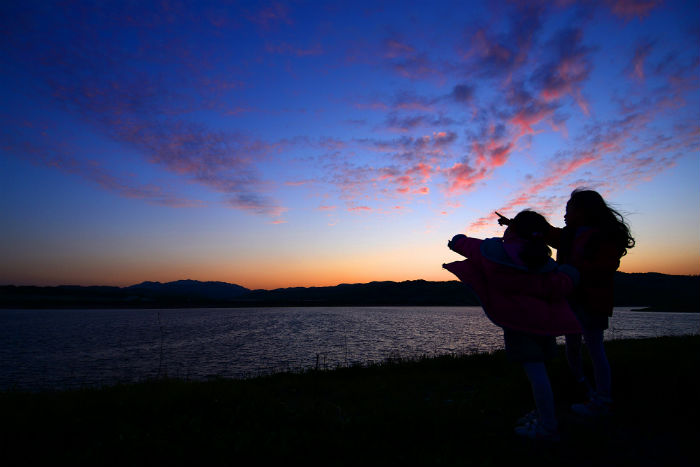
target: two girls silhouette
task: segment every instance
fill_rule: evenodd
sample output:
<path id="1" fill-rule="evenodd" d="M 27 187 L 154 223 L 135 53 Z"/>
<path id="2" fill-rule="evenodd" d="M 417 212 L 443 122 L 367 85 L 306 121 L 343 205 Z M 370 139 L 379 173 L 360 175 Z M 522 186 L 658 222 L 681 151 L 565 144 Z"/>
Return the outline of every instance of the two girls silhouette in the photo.
<path id="1" fill-rule="evenodd" d="M 468 259 L 442 265 L 472 288 L 480 300 L 487 316 L 497 325 L 503 328 L 506 353 L 511 360 L 521 363 L 531 384 L 536 410 L 519 419 L 515 430 L 518 435 L 536 439 L 559 440 L 552 390 L 544 362 L 554 356 L 556 351 L 556 336 L 565 335 L 567 361 L 578 383 L 587 387 L 583 369 L 581 351 L 583 338 L 591 356 L 595 378 L 595 390 L 590 390 L 586 403 L 572 405 L 572 410 L 584 416 L 604 415 L 610 411 L 612 402 L 610 368 L 603 346 L 603 334 L 613 310 L 613 276 L 619 265 L 620 259 L 635 243 L 621 214 L 609 207 L 596 191 L 576 189 L 567 203 L 564 228 L 552 227 L 541 214 L 524 210 L 512 219 L 500 217 L 499 224 L 507 226 L 502 238 L 478 239 L 459 234 L 448 242 L 448 247 Z M 557 249 L 557 261 L 552 260 L 549 245 Z"/>

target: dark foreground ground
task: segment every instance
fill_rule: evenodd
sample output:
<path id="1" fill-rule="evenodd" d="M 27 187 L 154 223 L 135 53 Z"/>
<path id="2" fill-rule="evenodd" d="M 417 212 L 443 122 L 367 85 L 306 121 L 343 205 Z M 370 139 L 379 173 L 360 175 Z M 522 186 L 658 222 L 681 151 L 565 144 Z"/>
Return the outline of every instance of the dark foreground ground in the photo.
<path id="1" fill-rule="evenodd" d="M 375 366 L 278 375 L 247 380 L 217 380 L 205 382 L 163 380 L 98 389 L 36 394 L 0 392 L 0 461 L 1 465 L 58 464 L 122 465 L 183 464 L 212 465 L 518 465 L 604 466 L 696 465 L 700 443 L 700 335 L 683 337 L 612 341 L 606 344 L 613 371 L 616 407 L 613 417 L 595 423 L 578 419 L 566 409 L 574 399 L 563 355 L 548 365 L 560 412 L 562 441 L 555 444 L 520 440 L 512 434 L 513 422 L 532 407 L 529 385 L 520 367 L 507 361 L 503 352 L 486 355 L 429 358 L 415 361 L 394 361 Z"/>

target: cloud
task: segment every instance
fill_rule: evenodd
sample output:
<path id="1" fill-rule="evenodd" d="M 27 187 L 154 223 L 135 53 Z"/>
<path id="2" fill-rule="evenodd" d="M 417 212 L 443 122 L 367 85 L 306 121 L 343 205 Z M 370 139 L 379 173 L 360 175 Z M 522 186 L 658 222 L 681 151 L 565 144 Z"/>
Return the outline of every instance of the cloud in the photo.
<path id="1" fill-rule="evenodd" d="M 631 76 L 641 81 L 645 80 L 645 73 L 644 69 L 646 60 L 650 54 L 654 44 L 650 41 L 646 40 L 637 45 L 633 56 L 627 68 L 627 73 Z"/>
<path id="2" fill-rule="evenodd" d="M 371 212 L 372 208 L 367 206 L 361 205 L 363 206 L 356 206 L 348 207 L 347 210 L 351 212 Z"/>
<path id="3" fill-rule="evenodd" d="M 443 175 L 438 163 L 449 159 L 452 146 L 458 139 L 457 133 L 449 131 L 435 131 L 418 137 L 407 136 L 386 140 L 361 139 L 354 142 L 361 146 L 355 150 L 361 152 L 371 151 L 378 154 L 370 159 L 374 162 L 361 164 L 356 162 L 354 157 L 346 153 L 337 154 L 333 157 L 328 157 L 323 168 L 322 182 L 339 191 L 343 199 L 350 203 L 350 207 L 355 207 L 366 199 L 376 203 L 388 202 L 398 197 L 408 199 L 429 194 L 431 190 L 429 185 L 434 182 L 434 177 Z M 373 212 L 386 212 L 379 209 L 373 209 Z"/>
<path id="4" fill-rule="evenodd" d="M 50 144 L 42 140 L 34 139 L 33 143 L 17 135 L 11 135 L 3 131 L 0 135 L 3 150 L 47 167 L 50 167 L 81 178 L 100 187 L 105 190 L 126 198 L 142 200 L 150 204 L 172 207 L 195 207 L 204 205 L 201 201 L 184 198 L 155 184 L 142 184 L 128 176 L 120 176 L 113 173 L 96 160 L 76 157 L 70 154 L 69 143 L 57 144 L 55 140 Z"/>
<path id="5" fill-rule="evenodd" d="M 465 192 L 473 189 L 476 183 L 486 178 L 488 174 L 485 167 L 478 168 L 471 165 L 466 159 L 461 162 L 457 162 L 445 171 L 448 181 L 448 193 L 454 194 L 460 192 Z"/>
<path id="6" fill-rule="evenodd" d="M 443 74 L 439 66 L 431 59 L 429 54 L 419 51 L 413 46 L 409 44 L 399 37 L 391 37 L 384 40 L 383 44 L 383 56 L 386 60 L 389 68 L 402 77 L 414 80 L 422 80 L 428 78 L 434 78 L 443 79 Z"/>
<path id="7" fill-rule="evenodd" d="M 291 17 L 291 12 L 289 6 L 281 2 L 272 2 L 271 4 L 259 9 L 248 13 L 246 17 L 250 21 L 258 25 L 266 31 L 281 25 L 293 25 L 294 23 Z"/>
<path id="8" fill-rule="evenodd" d="M 493 172 L 506 164 L 513 153 L 518 150 L 518 143 L 521 138 L 544 131 L 539 125 L 546 122 L 553 130 L 567 132 L 563 124 L 567 117 L 557 113 L 562 107 L 562 98 L 570 96 L 578 103 L 585 115 L 589 114 L 588 105 L 581 92 L 581 88 L 591 74 L 590 56 L 593 50 L 582 45 L 582 31 L 574 27 L 559 31 L 546 42 L 545 47 L 538 48 L 538 54 L 545 54 L 537 61 L 541 64 L 531 71 L 528 56 L 535 44 L 541 28 L 542 9 L 533 8 L 526 11 L 522 18 L 510 17 L 508 31 L 505 35 L 489 37 L 483 29 L 476 33 L 471 52 L 483 76 L 496 78 L 506 84 L 502 98 L 490 106 L 480 105 L 467 132 L 470 154 L 444 170 L 447 181 L 447 193 L 454 194 L 472 190 L 480 182 L 492 176 Z M 456 100 L 474 98 L 470 89 L 454 88 L 452 97 Z"/>
<path id="9" fill-rule="evenodd" d="M 258 214 L 262 214 L 274 216 L 279 216 L 288 210 L 287 208 L 280 206 L 273 202 L 267 197 L 259 195 L 255 193 L 245 193 L 245 192 L 226 197 L 224 201 L 224 205 L 236 209 L 249 211 Z"/>
<path id="10" fill-rule="evenodd" d="M 416 51 L 415 48 L 401 41 L 396 38 L 389 38 L 384 41 L 384 56 L 391 59 L 395 58 L 399 58 L 411 55 L 417 52 Z"/>
<path id="11" fill-rule="evenodd" d="M 548 47 L 552 53 L 549 60 L 536 69 L 531 80 L 539 91 L 542 98 L 547 102 L 559 99 L 566 95 L 571 95 L 579 104 L 586 115 L 588 115 L 587 105 L 583 99 L 580 88 L 584 81 L 588 79 L 592 68 L 589 57 L 591 49 L 582 45 L 583 31 L 577 28 L 569 28 L 560 31 L 548 43 Z"/>
<path id="12" fill-rule="evenodd" d="M 402 91 L 397 93 L 393 98 L 391 104 L 391 108 L 395 110 L 405 110 L 431 112 L 435 110 L 434 106 L 435 100 L 406 91 Z"/>
<path id="13" fill-rule="evenodd" d="M 314 44 L 313 46 L 305 48 L 297 46 L 284 42 L 280 42 L 276 43 L 268 43 L 265 50 L 269 53 L 284 55 L 292 55 L 298 57 L 316 56 L 324 54 L 324 50 L 320 44 Z"/>
<path id="14" fill-rule="evenodd" d="M 472 103 L 474 96 L 474 87 L 469 85 L 464 84 L 460 84 L 454 86 L 452 91 L 449 97 L 456 102 L 461 103 Z"/>
<path id="15" fill-rule="evenodd" d="M 229 206 L 258 213 L 275 214 L 285 209 L 267 195 L 269 183 L 261 179 L 256 169 L 257 162 L 276 154 L 286 142 L 269 143 L 240 134 L 209 127 L 189 116 L 197 111 L 207 108 L 216 91 L 238 88 L 239 80 L 219 77 L 215 74 L 203 81 L 209 55 L 206 51 L 197 51 L 197 59 L 192 58 L 187 45 L 169 46 L 162 51 L 154 48 L 126 49 L 119 47 L 119 38 L 126 40 L 134 33 L 133 28 L 120 33 L 117 39 L 108 36 L 110 31 L 96 30 L 87 19 L 102 19 L 106 12 L 97 9 L 86 13 L 86 17 L 73 18 L 74 11 L 60 11 L 61 18 L 43 28 L 33 28 L 28 35 L 12 29 L 5 38 L 14 44 L 13 60 L 43 82 L 40 89 L 70 114 L 78 117 L 104 135 L 142 155 L 144 160 L 169 172 L 223 194 L 223 202 Z M 268 8 L 268 13 L 260 12 L 263 23 L 284 18 L 285 7 L 275 4 Z M 122 185 L 104 178 L 102 186 L 124 196 L 132 196 Z M 72 27 L 72 35 L 62 34 L 63 20 Z M 157 61 L 161 67 L 157 72 L 143 63 Z M 170 55 L 175 52 L 184 53 L 182 58 Z M 115 11 L 114 16 L 119 17 L 122 11 Z"/>
<path id="16" fill-rule="evenodd" d="M 509 91 L 506 95 L 508 104 L 510 105 L 508 120 L 507 120 L 510 125 L 519 130 L 512 135 L 515 140 L 527 134 L 536 134 L 533 127 L 545 121 L 549 122 L 552 128 L 557 128 L 555 113 L 561 106 L 559 102 L 533 95 L 527 91 L 521 82 L 510 87 Z"/>
<path id="17" fill-rule="evenodd" d="M 516 5 L 515 9 L 507 18 L 507 32 L 500 34 L 493 34 L 490 29 L 484 28 L 478 29 L 472 36 L 469 49 L 464 55 L 467 60 L 465 67 L 467 75 L 474 74 L 482 77 L 495 78 L 509 83 L 515 74 L 526 65 L 528 56 L 542 28 L 542 17 L 545 11 L 542 5 L 527 3 Z"/>
<path id="18" fill-rule="evenodd" d="M 421 162 L 415 165 L 405 168 L 394 166 L 382 168 L 379 172 L 378 181 L 384 181 L 395 186 L 395 191 L 400 194 L 418 194 L 423 195 L 429 193 L 429 189 L 425 186 L 421 186 L 428 182 L 435 172 L 435 168 L 428 164 Z"/>
<path id="19" fill-rule="evenodd" d="M 401 116 L 395 112 L 391 112 L 386 115 L 384 123 L 385 128 L 394 131 L 403 133 L 423 128 L 442 128 L 452 126 L 456 122 L 451 118 L 440 113 L 436 114 L 421 114 L 406 116 Z"/>
<path id="20" fill-rule="evenodd" d="M 628 20 L 636 16 L 641 19 L 649 15 L 652 10 L 663 3 L 663 0 L 606 0 L 606 3 L 614 14 Z"/>
<path id="21" fill-rule="evenodd" d="M 431 134 L 427 134 L 419 137 L 405 136 L 390 140 L 359 140 L 363 143 L 369 144 L 368 149 L 385 153 L 391 156 L 394 160 L 403 164 L 411 164 L 417 161 L 435 160 L 444 158 L 452 145 L 457 141 L 458 137 L 456 133 L 451 131 L 435 131 Z"/>
<path id="22" fill-rule="evenodd" d="M 582 183 L 580 180 L 566 186 L 564 191 L 559 185 L 570 176 L 574 175 L 584 168 L 595 164 L 599 165 L 597 173 L 606 174 L 596 180 L 585 182 L 590 186 L 594 185 L 611 190 L 623 189 L 640 182 L 652 178 L 673 165 L 674 161 L 691 150 L 698 150 L 700 146 L 699 132 L 689 128 L 680 133 L 678 138 L 670 138 L 659 135 L 641 140 L 638 136 L 648 134 L 647 127 L 652 118 L 651 113 L 638 112 L 629 114 L 615 120 L 589 123 L 572 148 L 567 151 L 561 151 L 551 158 L 541 176 L 528 178 L 517 195 L 504 204 L 494 209 L 506 215 L 511 215 L 524 207 L 536 208 L 545 214 L 551 214 L 551 209 L 561 203 L 562 198 L 567 197 L 572 188 Z M 493 215 L 489 213 L 473 222 L 469 228 L 478 229 L 494 223 Z M 546 195 L 553 190 L 564 193 L 561 195 Z"/>
<path id="23" fill-rule="evenodd" d="M 353 106 L 358 109 L 364 110 L 391 111 L 397 112 L 402 111 L 410 111 L 435 112 L 436 99 L 423 96 L 407 91 L 399 91 L 390 97 L 382 98 L 372 98 L 365 102 L 353 102 Z"/>

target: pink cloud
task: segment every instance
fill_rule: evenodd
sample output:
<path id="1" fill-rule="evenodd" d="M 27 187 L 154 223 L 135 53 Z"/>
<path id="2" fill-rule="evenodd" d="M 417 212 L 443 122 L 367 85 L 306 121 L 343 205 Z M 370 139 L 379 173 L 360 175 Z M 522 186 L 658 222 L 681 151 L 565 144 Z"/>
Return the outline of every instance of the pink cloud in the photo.
<path id="1" fill-rule="evenodd" d="M 395 95 L 392 101 L 392 108 L 396 110 L 413 110 L 429 112 L 435 111 L 434 100 L 408 92 L 400 92 Z"/>
<path id="2" fill-rule="evenodd" d="M 406 116 L 401 116 L 396 112 L 391 112 L 386 115 L 384 126 L 389 130 L 404 133 L 411 131 L 427 128 L 436 128 L 451 126 L 455 123 L 451 118 L 441 114 L 422 114 Z"/>
<path id="3" fill-rule="evenodd" d="M 663 0 L 606 0 L 606 2 L 611 9 L 613 13 L 626 19 L 630 19 L 635 16 L 641 19 L 646 16 L 655 8 L 663 3 Z"/>
<path id="4" fill-rule="evenodd" d="M 484 168 L 475 168 L 465 162 L 456 163 L 445 171 L 448 179 L 448 193 L 466 192 L 472 189 L 476 183 L 487 177 L 487 170 Z"/>
<path id="5" fill-rule="evenodd" d="M 395 38 L 385 39 L 384 46 L 385 50 L 383 55 L 387 58 L 396 58 L 414 54 L 416 52 L 413 47 Z"/>
<path id="6" fill-rule="evenodd" d="M 533 76 L 533 82 L 540 90 L 540 96 L 547 102 L 557 101 L 566 95 L 572 95 L 579 103 L 584 113 L 588 113 L 588 108 L 581 94 L 581 85 L 589 76 L 592 67 L 589 60 L 590 49 L 582 45 L 583 35 L 582 30 L 573 28 L 562 30 L 548 42 L 548 49 L 552 51 L 550 60 L 541 65 L 535 72 Z"/>
<path id="7" fill-rule="evenodd" d="M 503 67 L 511 61 L 516 54 L 506 47 L 502 45 L 496 40 L 487 37 L 486 33 L 483 29 L 477 31 L 472 39 L 472 45 L 473 49 L 480 57 L 483 62 L 499 63 Z"/>
<path id="8" fill-rule="evenodd" d="M 315 180 L 298 180 L 296 181 L 288 181 L 284 182 L 285 186 L 292 186 L 294 187 L 303 186 L 315 183 Z"/>
<path id="9" fill-rule="evenodd" d="M 434 171 L 434 168 L 426 163 L 421 162 L 416 165 L 410 168 L 407 172 L 407 174 L 412 176 L 415 175 L 419 175 L 424 181 L 430 178 Z"/>
<path id="10" fill-rule="evenodd" d="M 533 127 L 545 120 L 549 120 L 553 117 L 554 109 L 550 107 L 536 107 L 529 106 L 527 107 L 517 109 L 515 115 L 511 118 L 510 123 L 519 128 L 518 137 L 528 134 L 535 134 Z"/>
<path id="11" fill-rule="evenodd" d="M 612 157 L 616 164 L 603 171 L 611 177 L 614 173 L 616 182 L 629 179 L 640 172 L 633 170 L 651 166 L 659 169 L 659 165 L 653 164 L 646 158 L 633 157 L 629 159 L 615 157 L 619 154 L 629 152 L 628 145 L 633 144 L 637 141 L 636 135 L 643 134 L 643 128 L 650 119 L 650 115 L 632 114 L 616 121 L 598 123 L 589 125 L 583 139 L 577 143 L 578 148 L 567 153 L 559 154 L 548 163 L 543 176 L 529 180 L 518 195 L 505 204 L 495 209 L 505 215 L 511 215 L 526 207 L 536 207 L 546 214 L 554 202 L 547 198 L 542 199 L 542 194 L 582 168 L 594 163 L 599 163 Z M 473 222 L 469 228 L 478 229 L 488 225 L 494 225 L 495 219 L 491 212 Z M 644 154 L 654 153 L 653 147 L 647 146 Z"/>
<path id="12" fill-rule="evenodd" d="M 371 212 L 372 210 L 372 208 L 362 205 L 364 206 L 356 206 L 348 207 L 347 210 L 351 212 Z"/>
<path id="13" fill-rule="evenodd" d="M 442 73 L 438 66 L 432 61 L 428 53 L 420 52 L 400 38 L 393 37 L 385 40 L 383 44 L 384 51 L 383 55 L 391 69 L 402 77 L 414 80 L 436 77 L 442 80 Z"/>
<path id="14" fill-rule="evenodd" d="M 643 81 L 645 77 L 645 72 L 644 70 L 645 62 L 650 54 L 653 44 L 649 42 L 645 42 L 640 44 L 636 47 L 634 55 L 628 67 L 628 73 L 635 78 L 641 81 Z"/>
<path id="15" fill-rule="evenodd" d="M 202 81 L 201 74 L 191 75 L 176 67 L 171 74 L 148 74 L 139 64 L 143 58 L 129 55 L 124 50 L 115 48 L 111 42 L 97 42 L 102 48 L 86 42 L 69 43 L 62 47 L 48 47 L 43 41 L 25 43 L 25 55 L 38 58 L 24 65 L 44 79 L 51 96 L 66 111 L 80 118 L 102 134 L 142 155 L 145 160 L 158 167 L 223 194 L 223 201 L 226 205 L 259 213 L 275 214 L 284 209 L 267 195 L 268 182 L 261 180 L 256 169 L 256 163 L 277 153 L 287 142 L 268 142 L 249 138 L 243 135 L 216 130 L 188 120 L 188 114 L 207 105 L 207 98 L 215 89 L 221 92 L 239 87 L 239 81 L 214 77 Z M 101 185 L 124 196 L 131 196 L 126 188 L 105 178 Z M 173 79 L 184 84 L 178 87 L 172 85 Z M 76 34 L 80 34 L 81 24 L 76 22 Z M 200 67 L 206 69 L 206 53 Z"/>
<path id="16" fill-rule="evenodd" d="M 501 166 L 505 164 L 514 148 L 513 142 L 502 143 L 499 141 L 490 141 L 485 144 L 480 144 L 475 141 L 472 145 L 472 151 L 477 157 L 478 164 L 486 165 L 491 169 Z"/>
<path id="17" fill-rule="evenodd" d="M 474 32 L 471 38 L 469 51 L 464 54 L 464 58 L 473 64 L 474 73 L 483 77 L 496 78 L 507 84 L 511 82 L 515 75 L 519 73 L 527 63 L 527 59 L 542 27 L 542 17 L 545 11 L 543 5 L 538 2 L 516 2 L 514 8 L 506 18 L 507 29 L 502 34 L 493 34 L 489 31 L 500 29 L 500 28 L 482 27 Z"/>

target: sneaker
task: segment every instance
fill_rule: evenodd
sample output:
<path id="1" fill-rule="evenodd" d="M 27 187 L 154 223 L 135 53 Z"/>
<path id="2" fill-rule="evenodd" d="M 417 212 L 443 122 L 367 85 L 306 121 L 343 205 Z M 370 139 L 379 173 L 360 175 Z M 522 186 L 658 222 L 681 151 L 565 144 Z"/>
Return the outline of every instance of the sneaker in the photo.
<path id="1" fill-rule="evenodd" d="M 549 430 L 544 427 L 535 419 L 535 420 L 522 426 L 515 427 L 515 433 L 522 437 L 540 441 L 548 441 L 555 442 L 560 441 L 560 433 L 556 430 Z"/>
<path id="2" fill-rule="evenodd" d="M 606 397 L 595 395 L 593 395 L 587 402 L 579 404 L 573 404 L 571 408 L 573 412 L 580 416 L 592 418 L 598 417 L 602 417 L 610 415 L 612 411 L 612 400 Z"/>
<path id="3" fill-rule="evenodd" d="M 526 425 L 537 420 L 538 415 L 536 410 L 532 410 L 518 419 L 516 422 L 516 426 Z"/>

